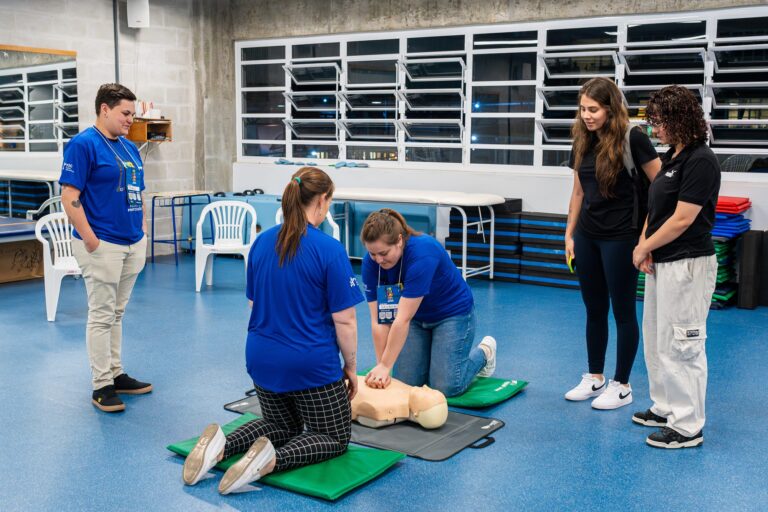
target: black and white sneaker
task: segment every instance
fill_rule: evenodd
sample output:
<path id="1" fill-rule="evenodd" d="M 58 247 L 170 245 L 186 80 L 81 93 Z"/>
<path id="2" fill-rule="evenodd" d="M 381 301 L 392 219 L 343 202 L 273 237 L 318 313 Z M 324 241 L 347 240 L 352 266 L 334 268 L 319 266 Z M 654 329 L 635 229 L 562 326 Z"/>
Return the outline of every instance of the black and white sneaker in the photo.
<path id="1" fill-rule="evenodd" d="M 638 412 L 634 413 L 632 417 L 632 421 L 638 424 L 651 427 L 664 427 L 668 424 L 666 418 L 657 415 L 649 409 L 643 412 Z"/>
<path id="2" fill-rule="evenodd" d="M 685 436 L 667 427 L 663 427 L 661 430 L 650 435 L 646 440 L 647 444 L 654 447 L 668 449 L 689 448 L 698 446 L 703 443 L 703 430 L 691 437 Z"/>

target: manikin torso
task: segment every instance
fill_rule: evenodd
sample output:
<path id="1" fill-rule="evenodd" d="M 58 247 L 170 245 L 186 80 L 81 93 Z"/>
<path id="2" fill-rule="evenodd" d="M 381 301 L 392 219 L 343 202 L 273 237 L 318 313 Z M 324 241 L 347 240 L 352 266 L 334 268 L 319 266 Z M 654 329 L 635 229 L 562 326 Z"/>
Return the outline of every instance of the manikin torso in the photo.
<path id="1" fill-rule="evenodd" d="M 447 419 L 448 410 L 446 398 L 442 393 L 426 386 L 418 387 L 408 385 L 396 379 L 392 379 L 390 385 L 384 389 L 375 389 L 366 385 L 364 376 L 358 376 L 358 392 L 352 402 L 352 419 L 365 426 L 378 428 L 407 420 L 415 422 L 424 428 L 431 429 L 437 428 L 443 425 Z"/>

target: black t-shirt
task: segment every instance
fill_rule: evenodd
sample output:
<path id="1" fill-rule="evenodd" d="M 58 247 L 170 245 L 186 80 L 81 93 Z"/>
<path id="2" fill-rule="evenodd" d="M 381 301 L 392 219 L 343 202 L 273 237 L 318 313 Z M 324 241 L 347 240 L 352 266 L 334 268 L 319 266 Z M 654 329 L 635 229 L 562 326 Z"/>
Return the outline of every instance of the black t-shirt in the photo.
<path id="1" fill-rule="evenodd" d="M 717 157 L 707 145 L 702 142 L 687 145 L 676 158 L 672 159 L 674 148 L 670 149 L 662 158 L 662 168 L 649 188 L 649 211 L 646 237 L 653 235 L 673 214 L 679 201 L 700 205 L 702 209 L 693 222 L 678 238 L 652 252 L 654 262 L 668 262 L 714 254 L 714 247 L 711 237 L 711 231 L 714 225 L 716 205 L 720 186 L 721 172 Z"/>
<path id="2" fill-rule="evenodd" d="M 596 239 L 625 240 L 638 238 L 640 229 L 632 224 L 635 191 L 633 180 L 626 169 L 619 173 L 613 191 L 614 197 L 606 198 L 600 192 L 596 177 L 595 160 L 595 149 L 594 144 L 585 154 L 578 171 L 579 178 L 584 195 L 578 220 L 577 229 L 585 236 Z M 630 146 L 634 163 L 639 174 L 644 172 L 641 166 L 657 158 L 658 154 L 647 135 L 636 127 L 630 133 Z M 573 168 L 575 156 L 571 153 L 569 167 Z"/>

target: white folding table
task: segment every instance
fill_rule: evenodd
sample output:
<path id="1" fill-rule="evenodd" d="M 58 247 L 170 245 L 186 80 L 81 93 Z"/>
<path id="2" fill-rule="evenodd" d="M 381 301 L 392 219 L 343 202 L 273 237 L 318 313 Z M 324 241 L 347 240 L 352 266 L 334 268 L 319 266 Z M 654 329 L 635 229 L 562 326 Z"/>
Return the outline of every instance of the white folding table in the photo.
<path id="1" fill-rule="evenodd" d="M 415 204 L 439 206 L 457 210 L 462 218 L 462 264 L 460 268 L 464 279 L 479 274 L 488 273 L 491 280 L 494 275 L 494 253 L 495 219 L 493 205 L 504 203 L 505 199 L 501 196 L 495 194 L 477 193 L 469 193 L 449 191 L 372 188 L 339 188 L 334 191 L 333 200 L 344 203 L 344 212 L 339 216 L 345 220 L 345 245 L 349 250 L 350 244 L 349 202 L 365 202 Z M 483 231 L 485 223 L 489 225 L 490 237 L 489 265 L 471 268 L 467 267 L 467 235 L 469 227 L 477 226 L 479 230 Z M 484 220 L 481 216 L 477 222 L 468 222 L 465 210 L 466 207 L 488 208 L 489 218 Z"/>

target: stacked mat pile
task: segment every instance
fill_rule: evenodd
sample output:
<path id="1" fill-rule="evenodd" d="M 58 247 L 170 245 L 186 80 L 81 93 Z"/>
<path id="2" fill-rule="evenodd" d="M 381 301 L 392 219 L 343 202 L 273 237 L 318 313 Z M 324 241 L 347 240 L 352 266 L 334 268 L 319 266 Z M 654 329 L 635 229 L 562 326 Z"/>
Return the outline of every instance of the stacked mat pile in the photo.
<path id="1" fill-rule="evenodd" d="M 734 302 L 737 291 L 735 268 L 735 248 L 736 244 L 731 240 L 725 238 L 713 237 L 716 255 L 718 263 L 718 269 L 716 281 L 716 287 L 712 299 L 711 309 L 721 309 L 730 305 Z"/>
<path id="2" fill-rule="evenodd" d="M 20 181 L 11 181 L 9 188 L 8 181 L 4 181 L 0 183 L 0 213 L 10 217 L 21 218 L 25 218 L 27 210 L 36 209 L 46 200 L 49 198 L 49 188 L 43 183 Z M 12 211 L 8 215 L 9 209 L 9 191 L 10 193 L 10 202 Z"/>
<path id="3" fill-rule="evenodd" d="M 752 206 L 749 198 L 720 196 L 716 208 L 716 219 L 712 232 L 718 264 L 718 270 L 715 291 L 713 295 L 711 309 L 721 309 L 733 304 L 736 300 L 738 289 L 736 271 L 737 252 L 738 238 L 750 229 L 750 220 L 745 218 L 743 214 Z"/>
<path id="4" fill-rule="evenodd" d="M 576 275 L 570 272 L 565 262 L 564 249 L 564 241 L 567 215 L 532 212 L 520 212 L 521 200 L 508 200 L 505 204 L 494 208 L 496 216 L 495 261 L 494 280 L 518 282 L 548 286 L 578 289 L 578 280 Z M 489 264 L 489 232 L 472 232 L 468 237 L 468 265 L 476 267 Z M 452 259 L 459 267 L 461 263 L 461 216 L 456 212 L 452 212 L 450 220 L 450 236 L 446 239 L 445 248 L 450 250 Z M 468 212 L 468 223 L 479 220 L 478 214 L 473 215 Z M 487 273 L 477 277 L 489 278 Z"/>
<path id="5" fill-rule="evenodd" d="M 520 261 L 520 282 L 540 285 L 575 289 L 579 288 L 577 276 L 570 272 L 565 261 L 565 253 L 564 249 L 567 215 L 546 213 L 524 212 L 520 216 L 520 240 L 522 247 L 522 255 Z"/>
<path id="6" fill-rule="evenodd" d="M 715 291 L 712 298 L 711 309 L 721 309 L 733 304 L 736 300 L 738 291 L 736 267 L 738 242 L 741 235 L 749 231 L 751 221 L 742 215 L 751 207 L 751 202 L 748 198 L 721 196 L 717 202 L 715 223 L 712 232 L 718 266 Z M 644 296 L 645 274 L 640 273 L 637 293 L 639 300 Z"/>
<path id="7" fill-rule="evenodd" d="M 502 204 L 494 206 L 495 224 L 494 265 L 494 279 L 518 283 L 520 270 L 520 246 L 519 233 L 520 213 L 522 205 L 522 199 L 508 199 Z M 476 227 L 469 227 L 467 238 L 467 266 L 472 267 L 481 267 L 489 264 L 490 246 L 490 230 L 485 226 L 481 231 Z M 449 226 L 449 236 L 445 241 L 445 248 L 450 251 L 452 260 L 457 266 L 461 266 L 462 250 L 462 219 L 460 214 L 452 209 Z M 466 208 L 467 222 L 470 223 L 488 219 L 488 213 L 486 208 Z M 487 278 L 488 274 L 483 274 L 477 277 Z"/>

